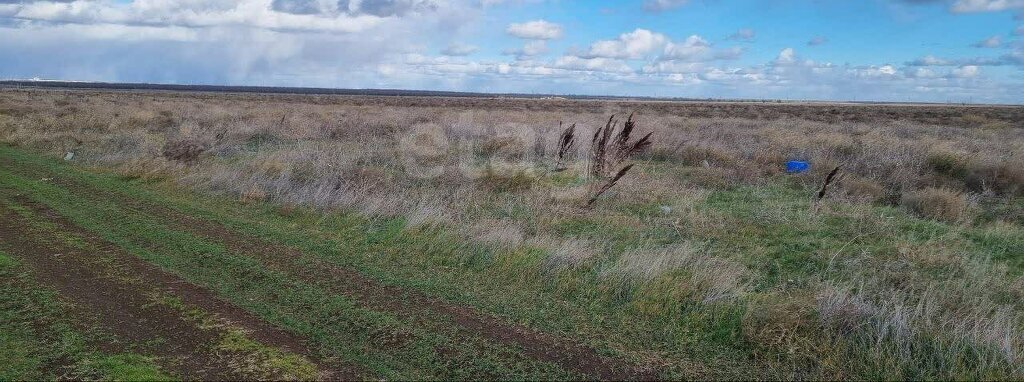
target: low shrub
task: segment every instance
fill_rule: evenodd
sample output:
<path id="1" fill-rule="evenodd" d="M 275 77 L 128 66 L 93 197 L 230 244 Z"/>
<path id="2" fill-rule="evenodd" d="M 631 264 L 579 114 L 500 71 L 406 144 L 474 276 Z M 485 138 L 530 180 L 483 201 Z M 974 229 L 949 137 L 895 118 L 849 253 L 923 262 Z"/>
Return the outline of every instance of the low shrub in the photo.
<path id="1" fill-rule="evenodd" d="M 963 180 L 969 175 L 971 164 L 969 158 L 961 154 L 946 150 L 932 150 L 928 155 L 925 162 L 927 167 L 938 173 L 952 177 L 959 180 Z"/>
<path id="2" fill-rule="evenodd" d="M 181 139 L 169 141 L 165 144 L 162 150 L 163 156 L 168 159 L 184 162 L 191 162 L 197 160 L 209 147 L 196 139 Z"/>
<path id="3" fill-rule="evenodd" d="M 998 161 L 982 162 L 973 167 L 964 180 L 969 190 L 976 192 L 994 192 L 998 194 L 1012 196 L 1020 196 L 1024 195 L 1024 164 L 1019 161 L 1015 162 L 1007 160 L 1000 160 Z"/>

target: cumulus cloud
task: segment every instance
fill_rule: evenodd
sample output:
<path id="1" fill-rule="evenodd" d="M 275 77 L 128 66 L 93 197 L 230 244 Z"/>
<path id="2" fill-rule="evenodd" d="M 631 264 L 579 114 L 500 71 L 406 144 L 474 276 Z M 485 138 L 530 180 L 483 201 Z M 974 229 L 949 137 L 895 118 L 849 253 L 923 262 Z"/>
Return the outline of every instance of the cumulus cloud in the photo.
<path id="1" fill-rule="evenodd" d="M 971 78 L 979 76 L 980 71 L 978 66 L 969 65 L 967 66 L 963 66 L 952 70 L 950 75 L 955 78 Z"/>
<path id="2" fill-rule="evenodd" d="M 892 65 L 883 65 L 879 66 L 867 66 L 848 68 L 847 73 L 855 77 L 868 78 L 883 78 L 896 76 L 898 72 L 896 68 Z"/>
<path id="3" fill-rule="evenodd" d="M 722 49 L 714 49 L 711 43 L 699 35 L 692 35 L 680 41 L 674 41 L 665 35 L 645 29 L 637 29 L 633 31 L 621 34 L 617 39 L 609 40 L 600 40 L 593 43 L 585 50 L 574 55 L 583 58 L 606 58 L 624 60 L 647 60 L 693 62 L 699 62 L 719 60 L 734 60 L 740 58 L 744 52 L 744 48 L 734 47 Z"/>
<path id="4" fill-rule="evenodd" d="M 793 48 L 783 48 L 772 63 L 773 65 L 780 66 L 785 66 L 792 65 L 797 63 L 797 59 L 795 51 Z"/>
<path id="5" fill-rule="evenodd" d="M 996 35 L 977 42 L 971 45 L 972 47 L 981 48 L 996 48 L 1000 47 L 1002 43 L 1001 40 L 1001 36 Z"/>
<path id="6" fill-rule="evenodd" d="M 557 68 L 584 71 L 593 71 L 619 73 L 630 73 L 634 70 L 621 60 L 603 57 L 585 58 L 574 56 L 562 56 L 555 61 L 553 66 Z"/>
<path id="7" fill-rule="evenodd" d="M 442 54 L 448 56 L 466 56 L 471 54 L 477 51 L 478 47 L 473 45 L 465 44 L 456 42 L 456 43 L 449 44 L 446 48 L 441 51 Z"/>
<path id="8" fill-rule="evenodd" d="M 644 29 L 637 29 L 631 32 L 621 34 L 618 39 L 612 40 L 603 40 L 595 42 L 591 45 L 588 51 L 582 56 L 590 58 L 594 58 L 639 59 L 661 50 L 669 43 L 669 39 L 665 35 Z"/>
<path id="9" fill-rule="evenodd" d="M 747 28 L 743 28 L 738 30 L 729 36 L 728 37 L 729 40 L 741 41 L 746 42 L 751 42 L 756 38 L 756 33 L 753 29 Z"/>
<path id="10" fill-rule="evenodd" d="M 510 24 L 506 29 L 506 32 L 513 36 L 524 39 L 533 39 L 544 40 L 560 38 L 562 34 L 562 28 L 560 25 L 543 20 L 535 20 L 527 22 Z"/>
<path id="11" fill-rule="evenodd" d="M 691 35 L 682 41 L 668 44 L 665 48 L 664 58 L 676 60 L 697 60 L 705 56 L 710 50 L 710 43 L 698 35 Z"/>
<path id="12" fill-rule="evenodd" d="M 548 49 L 545 40 L 532 40 L 525 43 L 523 47 L 514 49 L 506 49 L 503 53 L 507 55 L 514 55 L 521 59 L 525 57 L 530 57 L 540 55 L 548 52 Z"/>

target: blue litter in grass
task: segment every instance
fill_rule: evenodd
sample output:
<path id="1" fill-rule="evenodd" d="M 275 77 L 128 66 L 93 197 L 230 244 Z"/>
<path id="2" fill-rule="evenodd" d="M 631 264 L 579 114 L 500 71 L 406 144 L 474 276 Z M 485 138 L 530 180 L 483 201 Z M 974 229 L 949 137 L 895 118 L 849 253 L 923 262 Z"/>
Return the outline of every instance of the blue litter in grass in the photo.
<path id="1" fill-rule="evenodd" d="M 786 162 L 786 172 L 792 174 L 796 173 L 800 173 L 806 171 L 810 168 L 810 164 L 805 161 L 798 161 L 795 160 Z"/>

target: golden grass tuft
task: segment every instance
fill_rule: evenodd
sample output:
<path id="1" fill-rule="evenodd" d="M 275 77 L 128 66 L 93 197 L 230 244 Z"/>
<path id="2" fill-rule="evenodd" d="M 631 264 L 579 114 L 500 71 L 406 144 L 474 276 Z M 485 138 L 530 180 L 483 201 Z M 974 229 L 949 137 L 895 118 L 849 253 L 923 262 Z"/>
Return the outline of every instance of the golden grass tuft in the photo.
<path id="1" fill-rule="evenodd" d="M 921 216 L 937 220 L 948 222 L 958 222 L 966 220 L 971 217 L 971 204 L 964 193 L 941 188 L 927 188 L 922 190 L 912 191 L 904 194 L 900 203 L 912 211 Z"/>

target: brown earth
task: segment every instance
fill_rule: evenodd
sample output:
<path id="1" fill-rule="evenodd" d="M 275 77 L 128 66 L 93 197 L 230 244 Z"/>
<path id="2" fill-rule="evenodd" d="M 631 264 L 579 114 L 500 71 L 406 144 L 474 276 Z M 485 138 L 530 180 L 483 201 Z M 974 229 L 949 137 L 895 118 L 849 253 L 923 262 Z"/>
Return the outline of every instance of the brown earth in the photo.
<path id="1" fill-rule="evenodd" d="M 200 327 L 197 322 L 181 317 L 181 312 L 168 306 L 153 303 L 152 292 L 178 297 L 192 307 L 199 308 L 225 324 L 242 329 L 248 337 L 265 345 L 313 358 L 309 349 L 298 337 L 272 326 L 243 310 L 221 300 L 205 289 L 184 281 L 124 252 L 76 226 L 46 207 L 4 189 L 0 194 L 10 201 L 33 211 L 35 215 L 57 226 L 61 234 L 70 234 L 85 241 L 95 252 L 70 245 L 32 229 L 29 220 L 5 208 L 0 210 L 0 242 L 10 253 L 26 262 L 39 282 L 54 289 L 73 304 L 78 313 L 96 320 L 94 324 L 117 339 L 114 343 L 97 344 L 104 351 L 116 352 L 133 351 L 132 344 L 158 343 L 140 349 L 158 357 L 158 364 L 184 379 L 223 380 L 250 379 L 254 376 L 242 374 L 232 368 L 230 358 L 212 348 L 224 333 L 221 329 Z M 358 379 L 352 368 L 322 368 L 322 377 L 333 379 Z M 110 275 L 110 269 L 144 281 L 147 287 Z"/>

